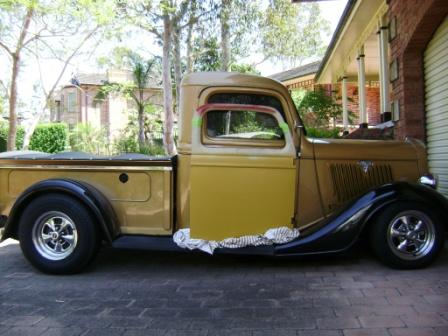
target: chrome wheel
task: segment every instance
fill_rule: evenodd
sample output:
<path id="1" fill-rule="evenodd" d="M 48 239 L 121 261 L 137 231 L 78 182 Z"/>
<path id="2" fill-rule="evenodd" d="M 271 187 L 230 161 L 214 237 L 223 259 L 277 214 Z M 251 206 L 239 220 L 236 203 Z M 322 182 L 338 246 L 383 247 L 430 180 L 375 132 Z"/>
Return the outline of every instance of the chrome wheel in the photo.
<path id="1" fill-rule="evenodd" d="M 393 253 L 401 259 L 410 260 L 415 260 L 423 257 L 429 254 L 433 249 L 435 242 L 435 226 L 432 220 L 427 215 L 420 211 L 414 210 L 408 210 L 400 213 L 390 222 L 387 232 L 387 242 Z"/>
<path id="2" fill-rule="evenodd" d="M 74 221 L 64 213 L 55 211 L 51 211 L 43 214 L 35 221 L 32 232 L 32 240 L 35 247 L 39 254 L 45 258 L 53 261 L 67 258 L 74 250 L 78 241 L 78 237 L 76 227 Z"/>

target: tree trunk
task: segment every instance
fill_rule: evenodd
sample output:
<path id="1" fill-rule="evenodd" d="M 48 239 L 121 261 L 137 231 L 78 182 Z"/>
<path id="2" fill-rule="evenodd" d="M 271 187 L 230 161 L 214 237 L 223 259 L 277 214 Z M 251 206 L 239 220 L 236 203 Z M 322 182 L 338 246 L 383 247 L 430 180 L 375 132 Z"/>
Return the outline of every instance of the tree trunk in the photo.
<path id="1" fill-rule="evenodd" d="M 164 145 L 168 155 L 174 155 L 177 153 L 174 141 L 174 136 L 173 132 L 174 122 L 172 90 L 171 67 L 170 56 L 172 32 L 172 23 L 169 16 L 169 13 L 164 13 L 163 18 L 164 29 L 163 34 L 163 75 L 162 82 L 163 80 L 164 112 Z"/>
<path id="2" fill-rule="evenodd" d="M 142 105 L 138 105 L 138 128 L 139 126 L 138 135 L 138 140 L 140 152 L 145 146 L 145 136 L 144 117 L 144 108 L 143 103 Z"/>
<path id="3" fill-rule="evenodd" d="M 193 58 L 192 54 L 193 40 L 193 32 L 194 26 L 192 23 L 188 28 L 186 43 L 186 57 L 187 61 L 186 68 L 186 73 L 190 73 L 193 72 Z"/>
<path id="4" fill-rule="evenodd" d="M 222 58 L 222 62 L 221 71 L 230 71 L 231 59 L 230 35 L 229 22 L 231 6 L 231 0 L 222 0 L 222 5 L 220 22 L 221 24 L 221 44 Z"/>
<path id="5" fill-rule="evenodd" d="M 17 79 L 19 71 L 20 54 L 13 54 L 13 63 L 11 80 L 9 98 L 9 125 L 7 147 L 7 151 L 14 151 L 16 148 L 17 117 L 16 111 L 17 99 Z"/>
<path id="6" fill-rule="evenodd" d="M 193 72 L 193 55 L 192 51 L 193 47 L 193 33 L 195 24 L 197 20 L 198 19 L 195 19 L 197 8 L 197 1 L 195 0 L 191 0 L 191 14 L 190 16 L 186 41 L 186 56 L 187 60 L 186 69 L 186 73 L 190 73 Z"/>
<path id="7" fill-rule="evenodd" d="M 138 138 L 139 148 L 141 152 L 145 146 L 146 142 L 145 141 L 145 135 L 144 114 L 145 110 L 144 112 L 145 107 L 144 102 L 144 85 L 139 85 L 138 93 L 139 95 L 139 101 L 137 102 L 138 114 Z"/>
<path id="8" fill-rule="evenodd" d="M 20 54 L 25 42 L 31 20 L 34 14 L 34 7 L 30 6 L 27 10 L 23 23 L 19 38 L 16 47 L 15 52 L 11 54 L 13 63 L 11 79 L 11 85 L 9 97 L 9 125 L 7 146 L 7 150 L 11 151 L 16 149 L 17 116 L 16 108 L 17 102 L 17 82 L 18 76 L 20 69 Z"/>
<path id="9" fill-rule="evenodd" d="M 174 73 L 176 89 L 176 114 L 180 113 L 179 112 L 180 100 L 180 91 L 182 75 L 181 58 L 181 47 L 180 43 L 181 33 L 179 27 L 174 27 L 173 41 L 174 67 Z"/>

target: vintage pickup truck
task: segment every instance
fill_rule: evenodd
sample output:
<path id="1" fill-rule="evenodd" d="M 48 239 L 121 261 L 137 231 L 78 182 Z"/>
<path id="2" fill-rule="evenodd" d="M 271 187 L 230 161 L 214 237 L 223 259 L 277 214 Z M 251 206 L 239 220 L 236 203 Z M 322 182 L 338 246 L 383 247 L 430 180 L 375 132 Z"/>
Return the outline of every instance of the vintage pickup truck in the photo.
<path id="1" fill-rule="evenodd" d="M 447 200 L 435 190 L 437 181 L 428 173 L 424 144 L 416 140 L 396 141 L 368 141 L 313 139 L 309 138 L 286 88 L 278 82 L 267 78 L 231 73 L 197 73 L 186 76 L 182 83 L 179 123 L 178 155 L 170 158 L 150 157 L 138 154 L 125 154 L 115 157 L 97 157 L 83 153 L 63 153 L 50 155 L 42 153 L 3 153 L 0 158 L 0 207 L 3 238 L 19 238 L 21 248 L 27 259 L 41 271 L 52 273 L 73 273 L 82 270 L 95 256 L 101 244 L 107 243 L 113 246 L 161 250 L 187 251 L 193 247 L 213 246 L 208 252 L 290 256 L 339 252 L 349 249 L 359 239 L 368 239 L 374 252 L 384 262 L 397 268 L 418 268 L 430 264 L 441 251 L 444 242 L 448 209 Z"/>

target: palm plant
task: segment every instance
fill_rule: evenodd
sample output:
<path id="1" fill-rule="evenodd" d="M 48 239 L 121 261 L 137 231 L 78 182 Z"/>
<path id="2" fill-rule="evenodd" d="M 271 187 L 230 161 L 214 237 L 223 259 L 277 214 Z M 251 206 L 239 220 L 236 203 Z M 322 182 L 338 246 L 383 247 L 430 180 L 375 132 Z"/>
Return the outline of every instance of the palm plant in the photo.
<path id="1" fill-rule="evenodd" d="M 158 59 L 154 58 L 146 61 L 137 55 L 131 55 L 129 57 L 132 73 L 133 82 L 117 83 L 106 82 L 101 88 L 95 97 L 95 101 L 102 101 L 106 99 L 109 94 L 120 94 L 126 98 L 133 100 L 136 105 L 138 120 L 138 142 L 140 150 L 146 146 L 145 136 L 145 111 L 151 104 L 150 99 L 154 96 L 152 95 L 145 97 L 145 92 L 151 79 L 154 79 L 158 72 L 159 68 Z"/>

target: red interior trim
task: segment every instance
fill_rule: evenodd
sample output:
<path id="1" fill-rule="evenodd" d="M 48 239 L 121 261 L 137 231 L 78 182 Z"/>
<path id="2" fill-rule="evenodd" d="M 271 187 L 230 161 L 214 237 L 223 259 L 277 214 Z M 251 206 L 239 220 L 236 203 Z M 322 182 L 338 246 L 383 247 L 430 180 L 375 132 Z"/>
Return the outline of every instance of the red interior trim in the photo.
<path id="1" fill-rule="evenodd" d="M 245 109 L 258 112 L 262 112 L 270 114 L 275 114 L 275 111 L 276 112 L 280 113 L 275 109 L 271 107 L 259 105 L 235 104 L 212 103 L 214 104 L 205 104 L 197 108 L 197 111 L 201 117 L 202 116 L 208 111 L 213 110 L 245 110 Z"/>

